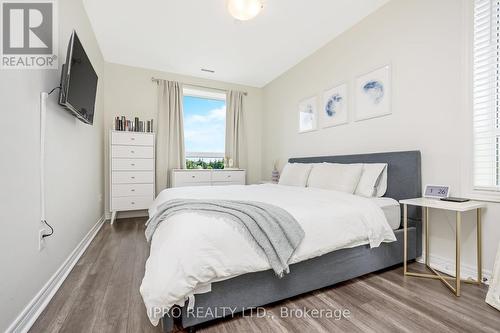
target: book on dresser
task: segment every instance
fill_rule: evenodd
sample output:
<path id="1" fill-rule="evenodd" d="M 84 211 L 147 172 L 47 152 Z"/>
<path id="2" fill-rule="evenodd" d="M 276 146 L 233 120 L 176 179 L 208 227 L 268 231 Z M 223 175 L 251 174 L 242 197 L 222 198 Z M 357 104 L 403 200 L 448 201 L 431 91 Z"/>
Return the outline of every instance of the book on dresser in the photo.
<path id="1" fill-rule="evenodd" d="M 129 132 L 112 130 L 110 133 L 110 197 L 111 225 L 114 222 L 117 212 L 121 211 L 142 210 L 149 208 L 155 197 L 155 133 Z"/>

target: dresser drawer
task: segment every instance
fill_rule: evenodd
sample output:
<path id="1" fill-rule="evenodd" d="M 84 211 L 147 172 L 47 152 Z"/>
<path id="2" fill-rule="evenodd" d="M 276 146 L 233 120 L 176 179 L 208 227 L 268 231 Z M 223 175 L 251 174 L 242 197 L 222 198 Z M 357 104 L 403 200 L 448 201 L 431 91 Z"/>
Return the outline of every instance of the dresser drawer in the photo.
<path id="1" fill-rule="evenodd" d="M 212 182 L 211 185 L 214 186 L 220 186 L 237 185 L 244 185 L 244 183 L 240 182 L 232 182 L 225 181 L 221 182 Z"/>
<path id="2" fill-rule="evenodd" d="M 112 158 L 112 170 L 115 171 L 150 171 L 154 170 L 154 159 L 136 159 L 120 158 L 122 159 Z"/>
<path id="3" fill-rule="evenodd" d="M 212 176 L 212 181 L 215 182 L 229 182 L 241 184 L 245 184 L 245 172 L 243 171 L 213 171 Z"/>
<path id="4" fill-rule="evenodd" d="M 113 184 L 112 187 L 112 194 L 113 198 L 117 197 L 132 196 L 145 196 L 152 195 L 154 191 L 153 184 Z"/>
<path id="5" fill-rule="evenodd" d="M 154 158 L 154 151 L 152 146 L 128 146 L 112 145 L 112 158 Z"/>
<path id="6" fill-rule="evenodd" d="M 148 209 L 151 204 L 152 204 L 153 200 L 153 195 L 147 196 L 141 196 L 119 197 L 112 197 L 112 205 L 111 209 L 114 211 L 129 210 Z"/>
<path id="7" fill-rule="evenodd" d="M 111 132 L 111 143 L 114 145 L 125 145 L 148 146 L 154 146 L 154 134 L 149 134 L 129 132 Z"/>
<path id="8" fill-rule="evenodd" d="M 112 184 L 124 184 L 145 183 L 154 183 L 154 171 L 116 171 L 112 173 Z"/>
<path id="9" fill-rule="evenodd" d="M 174 187 L 188 187 L 207 186 L 212 186 L 212 183 L 210 182 L 185 182 L 179 183 L 181 182 L 176 182 L 171 186 Z"/>
<path id="10" fill-rule="evenodd" d="M 205 183 L 210 183 L 211 179 L 211 171 L 175 171 L 171 174 L 173 175 L 173 180 L 177 186 L 183 186 L 182 184 Z M 185 186 L 191 186 L 189 185 L 184 185 Z"/>

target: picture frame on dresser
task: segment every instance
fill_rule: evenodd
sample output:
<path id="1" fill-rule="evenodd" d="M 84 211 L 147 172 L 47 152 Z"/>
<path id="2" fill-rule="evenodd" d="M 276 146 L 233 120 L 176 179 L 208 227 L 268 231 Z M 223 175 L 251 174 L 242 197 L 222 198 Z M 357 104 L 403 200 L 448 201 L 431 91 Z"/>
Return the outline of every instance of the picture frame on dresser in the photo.
<path id="1" fill-rule="evenodd" d="M 115 220 L 118 212 L 125 211 L 143 210 L 149 208 L 155 197 L 155 133 L 119 131 L 111 130 L 109 137 L 109 170 L 110 174 L 109 181 L 110 195 L 109 200 L 111 215 L 111 225 Z"/>

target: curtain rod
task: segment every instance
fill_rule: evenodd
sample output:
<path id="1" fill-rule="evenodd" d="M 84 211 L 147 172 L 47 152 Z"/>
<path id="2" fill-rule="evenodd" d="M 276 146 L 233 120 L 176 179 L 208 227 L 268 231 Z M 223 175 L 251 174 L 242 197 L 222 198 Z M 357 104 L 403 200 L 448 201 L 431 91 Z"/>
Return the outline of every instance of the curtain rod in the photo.
<path id="1" fill-rule="evenodd" d="M 183 84 L 186 86 L 208 89 L 225 92 L 227 92 L 227 90 L 216 88 L 201 85 L 191 84 Z M 152 82 L 156 82 L 157 83 L 163 79 L 152 77 Z M 243 93 L 246 97 L 248 94 L 248 92 L 244 91 Z"/>

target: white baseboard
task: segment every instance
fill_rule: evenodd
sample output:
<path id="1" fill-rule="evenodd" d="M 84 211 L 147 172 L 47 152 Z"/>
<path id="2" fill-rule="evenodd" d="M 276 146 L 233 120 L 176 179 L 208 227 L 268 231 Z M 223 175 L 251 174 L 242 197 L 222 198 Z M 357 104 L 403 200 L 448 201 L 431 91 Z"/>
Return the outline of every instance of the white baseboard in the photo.
<path id="1" fill-rule="evenodd" d="M 438 271 L 447 274 L 451 276 L 455 276 L 455 263 L 454 259 L 445 258 L 440 256 L 432 255 L 429 256 L 430 266 Z M 461 279 L 477 279 L 477 267 L 468 265 L 464 265 L 462 262 L 461 267 Z M 488 284 L 491 279 L 492 275 L 492 271 L 483 269 L 482 274 L 484 283 Z M 424 263 L 425 253 L 422 253 L 422 257 L 417 258 L 417 262 Z"/>
<path id="2" fill-rule="evenodd" d="M 45 308 L 62 284 L 72 269 L 80 258 L 102 226 L 105 220 L 104 214 L 85 236 L 55 273 L 37 294 L 23 310 L 9 327 L 7 328 L 6 333 L 24 333 L 28 331 Z"/>

